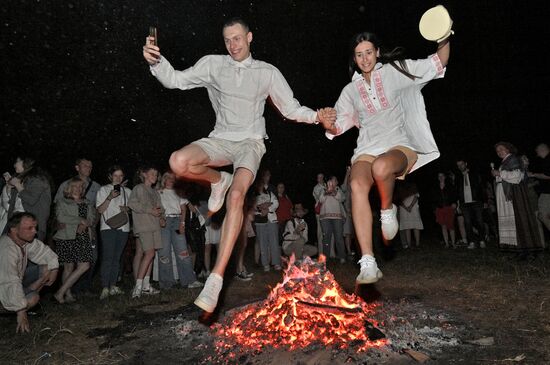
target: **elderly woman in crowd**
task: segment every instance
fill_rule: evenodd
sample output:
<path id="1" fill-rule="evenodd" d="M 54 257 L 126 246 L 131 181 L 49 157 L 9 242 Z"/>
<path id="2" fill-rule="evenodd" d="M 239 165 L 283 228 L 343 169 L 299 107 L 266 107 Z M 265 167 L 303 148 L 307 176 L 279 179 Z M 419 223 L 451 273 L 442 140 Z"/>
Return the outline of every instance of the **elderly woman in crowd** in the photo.
<path id="1" fill-rule="evenodd" d="M 496 195 L 499 231 L 499 243 L 502 250 L 511 251 L 517 254 L 518 259 L 525 259 L 530 253 L 542 250 L 542 245 L 534 212 L 530 204 L 527 188 L 527 182 L 525 169 L 520 159 L 516 154 L 517 150 L 513 145 L 507 142 L 500 142 L 495 145 L 496 153 L 502 161 L 500 166 L 497 170 L 493 169 L 491 174 L 495 177 L 496 185 Z"/>
<path id="2" fill-rule="evenodd" d="M 100 232 L 102 245 L 101 256 L 101 271 L 100 269 L 102 291 L 100 295 L 100 299 L 104 299 L 111 295 L 116 295 L 123 294 L 123 291 L 116 285 L 119 273 L 121 257 L 127 242 L 130 229 L 130 223 L 128 217 L 128 201 L 131 194 L 131 190 L 123 185 L 125 175 L 123 170 L 119 165 L 114 165 L 109 168 L 108 176 L 110 183 L 101 187 L 97 194 L 96 203 L 97 211 L 101 215 L 100 222 Z M 122 216 L 122 219 L 116 219 Z"/>
<path id="3" fill-rule="evenodd" d="M 56 245 L 56 251 L 59 257 L 59 262 L 63 265 L 62 284 L 54 296 L 59 303 L 72 302 L 75 300 L 71 293 L 71 288 L 86 271 L 90 268 L 90 264 L 93 260 L 93 255 L 91 241 L 91 233 L 90 228 L 94 222 L 96 213 L 95 209 L 91 203 L 83 197 L 84 190 L 83 187 L 84 182 L 80 178 L 76 177 L 70 180 L 63 192 L 63 198 L 59 200 L 56 206 L 56 217 L 60 227 L 55 234 L 54 238 Z"/>

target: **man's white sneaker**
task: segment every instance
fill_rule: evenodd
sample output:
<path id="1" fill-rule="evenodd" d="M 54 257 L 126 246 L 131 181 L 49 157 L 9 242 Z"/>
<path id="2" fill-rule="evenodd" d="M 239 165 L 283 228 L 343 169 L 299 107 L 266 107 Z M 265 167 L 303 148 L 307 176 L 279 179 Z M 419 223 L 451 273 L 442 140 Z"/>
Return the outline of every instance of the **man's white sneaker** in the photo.
<path id="1" fill-rule="evenodd" d="M 213 272 L 206 281 L 203 289 L 199 295 L 193 303 L 206 312 L 213 313 L 217 305 L 219 294 L 222 288 L 223 284 L 223 278 L 219 275 Z"/>
<path id="2" fill-rule="evenodd" d="M 481 246 L 479 247 L 483 249 L 486 248 L 486 243 L 484 241 L 480 241 L 479 245 Z"/>
<path id="3" fill-rule="evenodd" d="M 476 247 L 475 248 L 475 244 L 474 242 L 470 242 L 470 243 L 467 248 L 470 249 L 475 249 Z"/>
<path id="4" fill-rule="evenodd" d="M 383 237 L 387 240 L 393 239 L 398 231 L 399 226 L 398 221 L 396 216 L 397 212 L 397 207 L 393 203 L 391 209 L 381 210 L 381 214 L 380 218 Z"/>
<path id="5" fill-rule="evenodd" d="M 231 185 L 233 177 L 233 175 L 222 171 L 221 174 L 221 180 L 215 184 L 211 184 L 211 193 L 208 202 L 208 209 L 210 213 L 214 213 L 220 210 L 223 205 L 226 193 Z"/>
<path id="6" fill-rule="evenodd" d="M 363 255 L 358 262 L 360 265 L 360 272 L 355 281 L 359 284 L 369 284 L 377 282 L 380 278 L 384 277 L 382 273 L 378 268 L 376 261 L 374 257 L 369 255 Z"/>
<path id="7" fill-rule="evenodd" d="M 104 300 L 105 299 L 110 295 L 109 288 L 103 288 L 101 293 L 100 296 L 100 300 Z"/>

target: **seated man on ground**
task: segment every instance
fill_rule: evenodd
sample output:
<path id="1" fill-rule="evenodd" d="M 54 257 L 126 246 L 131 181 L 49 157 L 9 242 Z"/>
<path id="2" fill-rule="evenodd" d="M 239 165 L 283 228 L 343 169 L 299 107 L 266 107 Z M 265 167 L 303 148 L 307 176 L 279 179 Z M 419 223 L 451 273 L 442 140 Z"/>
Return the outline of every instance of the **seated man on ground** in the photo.
<path id="1" fill-rule="evenodd" d="M 57 255 L 47 246 L 36 238 L 37 228 L 37 220 L 33 214 L 24 212 L 14 213 L 7 223 L 7 234 L 0 236 L 0 312 L 17 312 L 17 323 L 16 332 L 30 332 L 30 327 L 27 316 L 27 311 L 39 302 L 39 292 L 43 287 L 52 285 L 57 277 L 59 264 Z M 27 267 L 28 260 L 38 264 Z"/>

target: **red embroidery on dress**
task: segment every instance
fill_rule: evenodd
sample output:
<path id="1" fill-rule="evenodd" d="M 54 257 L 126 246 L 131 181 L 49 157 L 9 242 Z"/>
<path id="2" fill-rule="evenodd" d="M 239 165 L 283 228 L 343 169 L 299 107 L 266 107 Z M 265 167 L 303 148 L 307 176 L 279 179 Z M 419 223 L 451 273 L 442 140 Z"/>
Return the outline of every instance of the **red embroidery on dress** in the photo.
<path id="1" fill-rule="evenodd" d="M 381 75 L 379 71 L 375 71 L 373 74 L 374 81 L 376 90 L 381 106 L 383 110 L 389 108 L 389 102 L 385 95 L 384 87 L 382 82 Z"/>
<path id="2" fill-rule="evenodd" d="M 442 76 L 444 68 L 442 65 L 440 59 L 437 54 L 433 54 L 431 57 L 433 62 L 436 69 L 436 75 L 440 76 L 441 74 Z"/>
<path id="3" fill-rule="evenodd" d="M 371 115 L 376 113 L 376 110 L 374 106 L 368 96 L 368 94 L 365 88 L 364 83 L 362 79 L 358 79 L 356 82 L 356 85 L 358 89 L 361 98 L 367 109 L 367 113 Z"/>

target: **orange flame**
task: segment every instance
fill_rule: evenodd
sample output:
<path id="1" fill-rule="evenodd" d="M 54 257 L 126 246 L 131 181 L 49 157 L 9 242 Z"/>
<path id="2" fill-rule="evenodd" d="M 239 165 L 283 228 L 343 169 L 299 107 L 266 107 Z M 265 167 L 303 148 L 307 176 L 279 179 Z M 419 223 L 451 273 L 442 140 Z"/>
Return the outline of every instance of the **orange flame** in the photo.
<path id="1" fill-rule="evenodd" d="M 308 258 L 299 263 L 291 257 L 288 267 L 284 273 L 283 281 L 273 289 L 266 300 L 240 308 L 238 312 L 234 311 L 227 316 L 222 323 L 214 327 L 216 334 L 220 340 L 217 344 L 218 348 L 228 349 L 236 344 L 255 350 L 261 350 L 264 346 L 279 347 L 287 347 L 292 350 L 306 347 L 315 343 L 333 346 L 340 348 L 346 348 L 353 344 L 360 352 L 372 347 L 380 347 L 387 344 L 388 340 L 384 339 L 373 341 L 369 340 L 365 325 L 369 322 L 376 327 L 377 323 L 370 318 L 376 305 L 369 305 L 353 294 L 346 294 L 337 283 L 331 273 L 326 270 L 325 257 L 321 255 L 317 263 Z"/>

